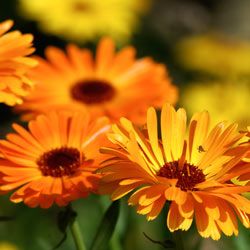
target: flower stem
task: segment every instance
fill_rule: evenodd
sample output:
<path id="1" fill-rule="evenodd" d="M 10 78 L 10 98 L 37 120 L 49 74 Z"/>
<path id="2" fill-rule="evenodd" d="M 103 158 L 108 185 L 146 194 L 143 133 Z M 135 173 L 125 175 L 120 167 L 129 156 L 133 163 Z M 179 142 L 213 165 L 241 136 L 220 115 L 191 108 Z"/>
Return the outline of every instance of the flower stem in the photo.
<path id="1" fill-rule="evenodd" d="M 122 248 L 120 241 L 118 232 L 114 230 L 113 235 L 110 240 L 109 245 L 110 250 L 121 250 Z M 106 205 L 110 203 L 110 201 L 101 196 L 99 200 L 100 201 L 100 205 L 103 211 L 105 211 L 107 206 Z"/>
<path id="2" fill-rule="evenodd" d="M 178 250 L 184 250 L 184 248 L 182 236 L 182 232 L 181 230 L 177 230 L 179 231 L 175 231 L 173 234 L 173 236 L 175 243 L 175 249 Z"/>
<path id="3" fill-rule="evenodd" d="M 77 219 L 75 218 L 71 224 L 70 227 L 71 233 L 73 237 L 75 244 L 77 250 L 86 250 L 86 247 L 83 240 L 79 225 Z"/>
<path id="4" fill-rule="evenodd" d="M 117 235 L 115 231 L 114 234 L 110 241 L 110 249 L 113 250 L 122 250 L 122 249 L 118 235 Z"/>

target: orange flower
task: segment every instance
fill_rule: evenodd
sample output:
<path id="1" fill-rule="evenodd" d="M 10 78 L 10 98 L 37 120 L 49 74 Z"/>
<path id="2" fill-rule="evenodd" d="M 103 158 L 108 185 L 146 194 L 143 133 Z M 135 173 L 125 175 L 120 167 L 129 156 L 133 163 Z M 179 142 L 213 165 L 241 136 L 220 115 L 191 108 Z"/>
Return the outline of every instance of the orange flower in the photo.
<path id="1" fill-rule="evenodd" d="M 150 58 L 135 59 L 135 49 L 132 47 L 127 47 L 115 54 L 115 45 L 111 39 L 106 38 L 101 40 L 96 53 L 95 61 L 91 52 L 86 49 L 80 49 L 73 45 L 67 46 L 67 54 L 55 47 L 50 47 L 45 51 L 48 61 L 38 58 L 39 66 L 32 71 L 30 76 L 37 84 L 31 95 L 27 97 L 25 102 L 19 109 L 33 113 L 44 113 L 49 109 L 81 109 L 87 107 L 94 116 L 106 115 L 115 121 L 122 116 L 126 116 L 134 121 L 139 123 L 145 119 L 147 109 L 150 105 L 158 107 L 162 105 L 163 102 L 168 101 L 175 104 L 177 97 L 177 91 L 176 87 L 172 85 L 167 75 L 165 67 L 161 64 L 157 64 Z"/>
<path id="2" fill-rule="evenodd" d="M 0 103 L 4 103 L 11 106 L 22 103 L 22 98 L 28 94 L 30 89 L 33 85 L 31 81 L 27 78 L 26 74 L 29 69 L 37 64 L 36 60 L 26 57 L 29 55 L 35 50 L 32 47 L 32 43 L 33 37 L 31 34 L 27 34 L 23 35 L 18 31 L 14 31 L 7 33 L 6 32 L 12 27 L 13 23 L 10 19 L 1 23 L 0 24 Z"/>
<path id="3" fill-rule="evenodd" d="M 188 230 L 195 218 L 197 229 L 202 237 L 210 237 L 215 240 L 219 239 L 222 233 L 229 235 L 238 234 L 236 214 L 245 227 L 250 227 L 249 217 L 250 211 L 250 201 L 243 197 L 242 193 L 250 190 L 250 186 L 239 186 L 231 182 L 231 179 L 247 171 L 250 172 L 250 168 L 237 167 L 237 165 L 244 156 L 245 150 L 230 151 L 235 143 L 243 136 L 237 132 L 237 125 L 224 122 L 218 124 L 209 132 L 209 114 L 205 111 L 194 115 L 191 120 L 189 128 L 189 136 L 185 140 L 186 128 L 186 114 L 184 109 L 175 110 L 172 106 L 167 104 L 163 108 L 161 114 L 161 141 L 158 136 L 158 127 L 156 113 L 153 108 L 148 108 L 147 121 L 147 127 L 146 131 L 141 131 L 128 120 L 122 117 L 120 125 L 113 125 L 113 133 L 108 137 L 117 147 L 111 148 L 107 147 L 102 149 L 102 153 L 111 154 L 111 158 L 103 163 L 105 165 L 98 171 L 105 175 L 102 179 L 100 185 L 100 192 L 111 194 L 113 200 L 119 199 L 131 191 L 137 190 L 129 197 L 129 205 L 137 205 L 137 213 L 147 215 L 147 220 L 153 220 L 158 216 L 166 202 L 171 201 L 167 219 L 167 225 L 171 232 L 177 230 Z M 232 156 L 232 152 L 238 153 Z"/>
<path id="4" fill-rule="evenodd" d="M 247 129 L 247 131 L 245 132 L 247 140 L 246 141 L 241 143 L 241 147 L 245 149 L 247 152 L 245 157 L 243 158 L 241 166 L 243 167 L 241 168 L 250 168 L 250 126 L 248 126 Z M 250 180 L 250 170 L 249 172 L 243 173 L 237 178 L 238 180 L 246 182 L 244 181 L 247 181 L 248 182 L 247 185 L 250 185 L 249 178 Z M 250 197 L 249 195 L 248 193 L 248 197 Z"/>
<path id="5" fill-rule="evenodd" d="M 107 119 L 104 117 L 98 119 L 94 122 L 90 120 L 88 113 L 76 113 L 71 114 L 67 112 L 51 112 L 48 116 L 42 115 L 38 116 L 36 120 L 28 122 L 29 131 L 16 124 L 12 125 L 17 133 L 7 134 L 7 140 L 0 140 L 0 149 L 4 156 L 4 159 L 0 159 L 1 184 L 0 191 L 8 191 L 17 189 L 11 196 L 11 201 L 17 203 L 22 201 L 30 207 L 34 207 L 39 206 L 43 208 L 48 208 L 54 203 L 60 206 L 66 206 L 70 201 L 87 196 L 89 192 L 96 192 L 99 176 L 93 172 L 95 171 L 103 157 L 98 151 L 100 145 L 104 143 L 105 133 L 109 127 Z"/>
<path id="6" fill-rule="evenodd" d="M 247 129 L 247 135 L 246 133 L 247 141 L 244 143 L 242 143 L 242 146 L 247 147 L 247 150 L 248 152 L 245 158 L 244 157 L 244 161 L 249 162 L 250 164 L 250 126 L 248 126 Z"/>

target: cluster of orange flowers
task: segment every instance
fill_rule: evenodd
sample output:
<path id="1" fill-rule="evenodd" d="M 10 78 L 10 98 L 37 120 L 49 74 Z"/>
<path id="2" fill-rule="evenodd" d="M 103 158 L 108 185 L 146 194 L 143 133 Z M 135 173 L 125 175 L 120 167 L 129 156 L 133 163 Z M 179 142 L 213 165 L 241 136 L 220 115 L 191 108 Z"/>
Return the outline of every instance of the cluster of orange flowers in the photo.
<path id="1" fill-rule="evenodd" d="M 112 200 L 116 200 L 133 191 L 128 203 L 137 207 L 137 213 L 147 215 L 147 220 L 153 220 L 158 216 L 165 204 L 169 202 L 170 206 L 167 218 L 167 225 L 170 231 L 189 229 L 194 219 L 198 230 L 201 236 L 219 239 L 222 233 L 229 236 L 238 234 L 237 216 L 246 228 L 250 228 L 250 201 L 242 195 L 250 190 L 250 126 L 246 132 L 237 132 L 237 125 L 220 122 L 213 129 L 209 128 L 210 115 L 206 111 L 194 114 L 190 122 L 187 136 L 187 117 L 184 109 L 175 110 L 173 106 L 178 98 L 177 88 L 171 83 L 164 65 L 155 62 L 150 58 L 136 59 L 134 47 L 126 47 L 115 53 L 115 46 L 111 39 L 105 38 L 100 41 L 95 56 L 87 49 L 81 49 L 74 45 L 69 45 L 65 52 L 52 46 L 45 51 L 46 59 L 38 57 L 26 57 L 34 51 L 32 44 L 32 35 L 23 35 L 18 31 L 6 33 L 12 24 L 11 20 L 0 24 L 0 101 L 12 106 L 16 104 L 15 110 L 22 113 L 24 119 L 29 120 L 28 129 L 13 123 L 14 133 L 7 134 L 6 140 L 0 140 L 0 191 L 4 193 L 15 190 L 10 199 L 13 203 L 23 202 L 31 207 L 49 208 L 54 202 L 59 206 L 64 206 L 76 199 L 87 196 L 91 192 L 111 195 Z M 162 108 L 159 123 L 155 108 Z M 244 184 L 235 184 L 236 178 Z"/>

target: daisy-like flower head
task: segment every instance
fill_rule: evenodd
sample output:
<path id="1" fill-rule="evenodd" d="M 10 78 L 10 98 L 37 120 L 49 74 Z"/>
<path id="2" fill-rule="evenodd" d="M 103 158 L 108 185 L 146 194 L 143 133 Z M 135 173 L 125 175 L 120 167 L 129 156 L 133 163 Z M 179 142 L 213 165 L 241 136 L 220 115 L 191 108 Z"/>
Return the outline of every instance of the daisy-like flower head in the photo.
<path id="1" fill-rule="evenodd" d="M 46 32 L 63 38 L 72 41 L 80 42 L 92 40 L 103 35 L 111 35 L 116 41 L 123 42 L 127 41 L 130 37 L 132 33 L 137 27 L 139 23 L 140 16 L 148 10 L 150 6 L 150 0 L 101 0 L 52 0 L 54 1 L 46 0 L 40 1 L 20 0 L 20 11 L 23 12 L 24 17 L 37 21 L 40 28 Z"/>
<path id="2" fill-rule="evenodd" d="M 21 110 L 27 111 L 32 114 L 42 113 L 46 113 L 48 109 L 62 109 L 72 110 L 86 108 L 95 116 L 105 115 L 109 117 L 113 120 L 117 120 L 121 117 L 124 116 L 138 123 L 142 122 L 145 118 L 147 109 L 150 105 L 160 107 L 165 100 L 175 104 L 177 97 L 177 91 L 176 87 L 172 85 L 168 77 L 164 66 L 156 63 L 149 58 L 135 59 L 135 49 L 132 47 L 127 47 L 116 53 L 113 41 L 108 38 L 104 38 L 97 47 L 96 60 L 88 49 L 80 49 L 73 45 L 67 46 L 67 54 L 55 47 L 49 47 L 46 51 L 47 61 L 38 57 L 39 65 L 30 74 L 31 79 L 35 81 L 36 86 L 31 94 L 25 100 L 24 104 L 17 108 Z"/>
<path id="3" fill-rule="evenodd" d="M 39 206 L 43 208 L 48 208 L 54 203 L 60 206 L 65 206 L 71 201 L 86 196 L 91 192 L 96 192 L 99 179 L 98 175 L 94 173 L 103 157 L 98 150 L 101 145 L 105 144 L 105 135 L 109 127 L 107 118 L 103 117 L 92 122 L 87 112 L 78 113 L 58 112 L 51 112 L 47 116 L 43 115 L 38 116 L 36 120 L 30 121 L 27 130 L 16 124 L 12 125 L 16 133 L 7 134 L 7 140 L 0 140 L 0 150 L 4 156 L 0 161 L 0 170 L 1 174 L 0 183 L 0 190 L 4 192 L 15 190 L 10 199 L 14 203 L 22 202 L 31 207 Z"/>
<path id="4" fill-rule="evenodd" d="M 110 194 L 113 200 L 119 199 L 130 192 L 134 191 L 128 200 L 129 204 L 137 206 L 137 213 L 147 215 L 147 220 L 153 220 L 158 216 L 166 202 L 171 202 L 167 218 L 167 225 L 170 231 L 180 230 L 188 230 L 194 220 L 201 236 L 218 240 L 223 233 L 229 236 L 238 234 L 237 221 L 237 215 L 245 227 L 249 228 L 250 201 L 243 197 L 242 193 L 250 190 L 250 186 L 238 186 L 229 180 L 244 173 L 250 172 L 250 168 L 236 167 L 245 154 L 245 150 L 241 148 L 234 150 L 235 144 L 243 135 L 237 132 L 237 124 L 218 123 L 213 129 L 209 131 L 209 112 L 196 113 L 191 119 L 188 138 L 186 138 L 186 114 L 184 109 L 175 110 L 171 105 L 167 104 L 163 108 L 161 114 L 161 140 L 158 136 L 158 130 L 157 117 L 154 108 L 149 108 L 147 118 L 147 130 L 140 130 L 128 120 L 122 117 L 120 125 L 113 125 L 113 132 L 108 136 L 115 146 L 103 148 L 101 152 L 112 155 L 98 171 L 104 175 L 100 184 L 100 192 Z"/>
<path id="5" fill-rule="evenodd" d="M 1 23 L 0 24 L 0 103 L 4 103 L 11 106 L 22 103 L 22 98 L 28 94 L 30 89 L 33 85 L 31 81 L 27 78 L 26 74 L 28 70 L 32 67 L 36 65 L 36 60 L 26 57 L 29 55 L 35 50 L 32 46 L 33 36 L 30 34 L 22 34 L 18 31 L 7 32 L 12 27 L 13 23 L 10 19 Z"/>

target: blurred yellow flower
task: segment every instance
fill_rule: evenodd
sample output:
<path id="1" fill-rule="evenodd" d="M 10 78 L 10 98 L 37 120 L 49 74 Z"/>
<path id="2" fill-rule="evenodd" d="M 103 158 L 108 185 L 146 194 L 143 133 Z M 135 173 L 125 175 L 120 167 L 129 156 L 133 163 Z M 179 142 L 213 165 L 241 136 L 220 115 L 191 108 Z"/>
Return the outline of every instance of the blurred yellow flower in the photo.
<path id="1" fill-rule="evenodd" d="M 250 74 L 250 42 L 244 41 L 235 40 L 231 38 L 225 37 L 220 34 L 208 34 L 206 35 L 202 35 L 190 37 L 184 39 L 179 42 L 176 47 L 177 59 L 184 67 L 190 70 L 195 70 L 207 72 L 207 73 L 230 77 L 230 76 Z"/>
<path id="2" fill-rule="evenodd" d="M 0 250 L 18 250 L 19 248 L 15 245 L 11 243 L 3 241 L 4 242 L 0 242 Z"/>
<path id="3" fill-rule="evenodd" d="M 239 82 L 235 83 L 225 82 L 205 82 L 201 84 L 201 82 L 191 84 L 187 86 L 189 87 L 183 89 L 181 100 L 181 105 L 186 107 L 186 110 L 191 114 L 195 112 L 201 108 L 208 110 L 214 118 L 214 122 L 217 122 L 221 120 L 229 120 L 230 122 L 235 121 L 239 124 L 240 129 L 245 130 L 250 123 L 249 108 L 250 90 L 250 82 Z"/>
<path id="4" fill-rule="evenodd" d="M 132 32 L 136 27 L 138 23 L 140 14 L 144 13 L 149 7 L 149 0 L 80 0 L 39 0 L 35 1 L 25 0 L 19 0 L 20 6 L 20 10 L 24 16 L 32 20 L 38 21 L 40 28 L 46 32 L 59 36 L 67 40 L 79 42 L 92 40 L 103 35 L 109 35 L 119 42 L 124 42 L 129 38 Z"/>

